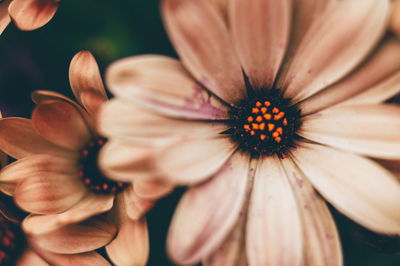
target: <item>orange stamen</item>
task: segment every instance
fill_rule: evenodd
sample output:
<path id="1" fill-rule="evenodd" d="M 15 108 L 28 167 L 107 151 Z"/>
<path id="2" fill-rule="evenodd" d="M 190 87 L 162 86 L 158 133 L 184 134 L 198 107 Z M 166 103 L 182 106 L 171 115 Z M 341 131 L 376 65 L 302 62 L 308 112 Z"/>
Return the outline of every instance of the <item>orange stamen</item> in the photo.
<path id="1" fill-rule="evenodd" d="M 265 114 L 264 117 L 266 120 L 270 120 L 272 117 L 272 115 L 270 114 Z"/>
<path id="2" fill-rule="evenodd" d="M 261 110 L 262 113 L 265 114 L 267 110 L 267 108 L 266 107 L 262 107 Z"/>
<path id="3" fill-rule="evenodd" d="M 253 136 L 255 135 L 255 131 L 253 129 L 251 132 L 250 130 L 250 135 Z"/>
<path id="4" fill-rule="evenodd" d="M 250 129 L 250 125 L 246 124 L 243 126 L 246 131 L 249 131 Z"/>
<path id="5" fill-rule="evenodd" d="M 268 101 L 265 101 L 264 104 L 264 105 L 268 107 L 272 104 Z"/>
<path id="6" fill-rule="evenodd" d="M 259 129 L 259 125 L 255 123 L 252 123 L 252 128 L 256 130 Z"/>
<path id="7" fill-rule="evenodd" d="M 280 127 L 276 129 L 277 132 L 282 135 L 283 133 L 283 129 Z"/>
<path id="8" fill-rule="evenodd" d="M 259 126 L 260 130 L 264 130 L 265 128 L 265 123 L 261 123 Z"/>
<path id="9" fill-rule="evenodd" d="M 275 107 L 274 107 L 272 111 L 272 113 L 278 113 L 279 111 L 279 109 Z"/>
<path id="10" fill-rule="evenodd" d="M 259 111 L 259 109 L 257 108 L 252 108 L 252 113 L 253 113 L 257 114 Z"/>
<path id="11" fill-rule="evenodd" d="M 279 133 L 275 131 L 275 132 L 271 135 L 275 138 L 279 137 Z"/>
<path id="12" fill-rule="evenodd" d="M 283 125 L 286 126 L 287 126 L 288 123 L 286 117 L 283 121 Z"/>
<path id="13" fill-rule="evenodd" d="M 279 137 L 277 137 L 276 136 L 275 141 L 279 143 L 281 140 L 281 138 Z"/>
<path id="14" fill-rule="evenodd" d="M 251 116 L 249 116 L 247 120 L 248 120 L 249 123 L 253 121 L 255 119 Z"/>
<path id="15" fill-rule="evenodd" d="M 266 135 L 262 134 L 261 136 L 260 134 L 260 139 L 263 140 L 267 139 L 266 138 Z"/>
<path id="16" fill-rule="evenodd" d="M 262 105 L 262 103 L 258 101 L 257 103 L 256 101 L 256 106 L 259 107 L 263 106 Z"/>
<path id="17" fill-rule="evenodd" d="M 262 116 L 258 116 L 256 119 L 257 122 L 262 122 L 263 119 Z"/>
<path id="18" fill-rule="evenodd" d="M 275 125 L 271 123 L 268 123 L 268 129 L 270 132 L 274 129 Z"/>

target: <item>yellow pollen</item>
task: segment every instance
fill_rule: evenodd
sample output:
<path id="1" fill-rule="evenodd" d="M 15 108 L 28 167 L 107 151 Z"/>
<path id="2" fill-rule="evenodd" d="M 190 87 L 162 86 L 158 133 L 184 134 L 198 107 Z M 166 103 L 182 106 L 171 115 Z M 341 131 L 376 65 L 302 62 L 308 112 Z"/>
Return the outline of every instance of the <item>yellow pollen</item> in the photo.
<path id="1" fill-rule="evenodd" d="M 262 113 L 265 114 L 267 110 L 267 108 L 266 107 L 262 107 L 261 110 Z"/>
<path id="2" fill-rule="evenodd" d="M 263 120 L 262 116 L 258 116 L 256 119 L 257 122 L 262 122 Z"/>
<path id="3" fill-rule="evenodd" d="M 259 126 L 260 130 L 264 130 L 265 128 L 265 123 L 261 123 Z"/>
<path id="4" fill-rule="evenodd" d="M 280 127 L 276 129 L 277 132 L 282 135 L 283 133 L 283 129 Z"/>
<path id="5" fill-rule="evenodd" d="M 249 131 L 250 129 L 250 125 L 246 124 L 243 126 L 246 131 Z"/>
<path id="6" fill-rule="evenodd" d="M 251 116 L 249 116 L 247 120 L 248 120 L 249 123 L 253 121 L 255 119 Z"/>
<path id="7" fill-rule="evenodd" d="M 260 134 L 260 139 L 263 140 L 267 139 L 266 138 L 266 135 L 262 134 L 261 136 Z"/>
<path id="8" fill-rule="evenodd" d="M 252 128 L 255 130 L 259 129 L 259 125 L 255 123 L 252 123 Z"/>
<path id="9" fill-rule="evenodd" d="M 275 138 L 279 137 L 279 133 L 275 131 L 275 132 L 271 135 Z"/>
<path id="10" fill-rule="evenodd" d="M 268 101 L 265 101 L 264 104 L 264 105 L 268 107 L 272 104 Z"/>
<path id="11" fill-rule="evenodd" d="M 253 113 L 257 114 L 259 111 L 259 109 L 257 108 L 252 108 L 252 113 Z"/>
<path id="12" fill-rule="evenodd" d="M 271 123 L 268 123 L 268 129 L 270 132 L 274 129 L 275 125 Z"/>
<path id="13" fill-rule="evenodd" d="M 272 111 L 272 113 L 278 113 L 279 111 L 279 109 L 275 107 L 274 107 Z"/>
<path id="14" fill-rule="evenodd" d="M 287 126 L 288 123 L 286 118 L 284 118 L 283 123 L 284 126 Z"/>
<path id="15" fill-rule="evenodd" d="M 272 117 L 272 115 L 270 114 L 265 114 L 264 117 L 266 120 L 270 120 Z"/>
<path id="16" fill-rule="evenodd" d="M 259 107 L 263 106 L 262 105 L 262 103 L 258 101 L 257 103 L 256 101 L 256 106 Z"/>
<path id="17" fill-rule="evenodd" d="M 279 143 L 281 140 L 281 138 L 279 137 L 277 137 L 276 136 L 275 141 Z"/>
<path id="18" fill-rule="evenodd" d="M 255 131 L 253 130 L 251 131 L 250 132 L 251 136 L 254 136 L 255 135 Z"/>

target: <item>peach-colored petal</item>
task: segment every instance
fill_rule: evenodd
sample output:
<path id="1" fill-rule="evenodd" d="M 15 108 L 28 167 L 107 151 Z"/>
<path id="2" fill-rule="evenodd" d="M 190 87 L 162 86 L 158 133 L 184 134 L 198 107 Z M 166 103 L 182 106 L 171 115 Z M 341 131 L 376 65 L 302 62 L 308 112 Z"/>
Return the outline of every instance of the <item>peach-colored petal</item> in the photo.
<path id="1" fill-rule="evenodd" d="M 28 156 L 14 162 L 3 168 L 0 174 L 0 189 L 8 195 L 14 195 L 15 188 L 18 183 L 22 180 L 32 175 L 33 172 L 52 172 L 74 174 L 76 173 L 76 165 L 74 161 L 51 155 L 43 154 L 37 154 Z"/>
<path id="2" fill-rule="evenodd" d="M 371 230 L 384 234 L 400 234 L 400 187 L 399 180 L 387 170 L 383 168 L 377 163 L 363 157 L 353 154 L 314 144 L 308 144 L 302 143 L 293 153 L 295 160 L 300 168 L 322 196 L 330 202 L 333 206 L 353 220 Z"/>
<path id="3" fill-rule="evenodd" d="M 258 91 L 272 87 L 285 53 L 286 48 L 288 44 L 291 22 L 292 0 L 232 0 L 230 4 L 230 27 L 234 44 L 243 68 L 253 88 Z"/>
<path id="4" fill-rule="evenodd" d="M 230 0 L 211 0 L 211 1 L 217 9 L 221 14 L 223 18 L 227 21 L 228 20 L 227 15 L 228 17 L 228 7 Z"/>
<path id="5" fill-rule="evenodd" d="M 17 27 L 23 30 L 33 30 L 39 28 L 43 26 L 49 22 L 56 12 L 58 7 L 58 1 L 50 0 L 13 0 L 9 7 L 9 13 Z"/>
<path id="6" fill-rule="evenodd" d="M 127 187 L 121 194 L 121 198 L 122 197 L 124 202 L 123 204 L 125 209 L 124 210 L 125 214 L 129 217 L 130 220 L 135 221 L 136 221 L 143 217 L 144 214 L 153 207 L 154 203 L 154 201 L 153 200 L 143 199 L 137 196 L 132 186 Z"/>
<path id="7" fill-rule="evenodd" d="M 396 105 L 383 104 L 381 105 L 365 105 L 338 107 L 330 108 L 305 118 L 298 134 L 305 138 L 321 143 L 333 146 L 338 148 L 379 158 L 395 159 L 400 157 L 400 106 Z"/>
<path id="8" fill-rule="evenodd" d="M 107 136 L 130 140 L 143 140 L 152 141 L 162 139 L 169 139 L 180 136 L 188 136 L 190 131 L 190 136 L 197 137 L 202 137 L 215 136 L 229 128 L 225 123 L 213 122 L 182 120 L 167 117 L 159 115 L 125 101 L 114 99 L 105 104 L 100 113 L 99 130 Z"/>
<path id="9" fill-rule="evenodd" d="M 162 174 L 161 176 L 164 176 L 173 183 L 184 184 L 191 184 L 200 182 L 208 178 L 217 172 L 225 163 L 237 148 L 237 145 L 228 138 L 224 137 L 218 137 L 220 138 L 204 139 L 182 139 L 162 150 L 156 157 L 156 163 Z"/>
<path id="10" fill-rule="evenodd" d="M 26 249 L 28 250 L 24 251 L 20 258 L 18 260 L 16 264 L 16 266 L 51 266 L 46 262 L 36 253 L 30 249 Z"/>
<path id="11" fill-rule="evenodd" d="M 296 199 L 288 181 L 280 161 L 277 157 L 265 157 L 260 163 L 256 171 L 253 189 L 250 202 L 246 228 L 246 248 L 248 261 L 250 266 L 263 265 L 290 266 L 303 265 L 302 225 Z"/>
<path id="12" fill-rule="evenodd" d="M 86 107 L 81 98 L 81 93 L 85 91 L 90 91 L 96 94 L 104 100 L 107 100 L 107 96 L 104 87 L 99 68 L 97 63 L 91 52 L 86 50 L 82 50 L 74 56 L 70 63 L 69 72 L 69 78 L 71 87 L 76 99 Z"/>
<path id="13" fill-rule="evenodd" d="M 155 179 L 141 179 L 139 180 L 135 180 L 134 185 L 134 190 L 136 195 L 141 198 L 146 199 L 157 199 L 169 193 L 173 190 L 174 186 L 171 184 L 167 183 L 163 180 Z"/>
<path id="14" fill-rule="evenodd" d="M 214 96 L 200 86 L 187 72 L 179 61 L 165 56 L 149 55 L 131 57 L 119 60 L 111 65 L 107 70 L 106 75 L 106 82 L 111 91 L 116 95 L 140 105 L 173 117 L 192 119 L 225 119 L 228 115 L 228 107 L 222 103 Z"/>
<path id="15" fill-rule="evenodd" d="M 390 29 L 399 36 L 400 36 L 400 1 L 398 0 L 392 0 L 393 3 L 391 7 L 391 15 L 389 25 Z"/>
<path id="16" fill-rule="evenodd" d="M 32 114 L 32 121 L 35 128 L 43 138 L 59 146 L 72 150 L 79 150 L 88 142 L 91 136 L 88 127 L 80 113 L 70 104 L 64 101 L 51 100 L 53 101 L 42 101 L 36 106 Z"/>
<path id="17" fill-rule="evenodd" d="M 113 205 L 114 195 L 96 195 L 92 193 L 88 193 L 87 195 L 71 208 L 63 212 L 58 214 L 40 215 L 36 215 L 32 214 L 26 217 L 23 221 L 22 226 L 25 232 L 29 234 L 42 234 L 49 233 L 69 224 L 78 223 L 98 214 L 100 214 L 110 210 Z"/>
<path id="18" fill-rule="evenodd" d="M 15 192 L 15 201 L 21 208 L 29 212 L 40 214 L 51 214 L 63 212 L 70 208 L 81 200 L 87 192 L 87 190 L 81 180 L 75 175 L 52 172 L 33 172 L 17 185 Z"/>
<path id="19" fill-rule="evenodd" d="M 96 117 L 98 112 L 100 109 L 100 108 L 105 102 L 104 98 L 100 96 L 99 95 L 98 93 L 91 91 L 84 91 L 80 93 L 80 98 L 82 103 L 85 107 L 85 108 L 88 112 L 90 114 L 94 117 Z"/>
<path id="20" fill-rule="evenodd" d="M 339 266 L 343 265 L 343 261 L 339 235 L 333 218 L 324 200 L 316 193 L 311 184 L 290 158 L 282 161 L 286 174 L 298 203 L 298 207 L 302 218 L 303 230 L 304 249 L 306 262 L 305 265 L 310 266 Z"/>
<path id="21" fill-rule="evenodd" d="M 56 253 L 69 254 L 83 253 L 95 250 L 104 246 L 113 239 L 117 231 L 115 225 L 109 222 L 102 216 L 97 216 L 78 224 L 69 225 L 52 232 L 40 235 L 30 235 L 30 240 L 38 246 L 48 251 Z"/>
<path id="22" fill-rule="evenodd" d="M 0 119 L 0 149 L 12 157 L 17 159 L 36 154 L 48 154 L 65 157 L 72 157 L 74 154 L 47 141 L 40 136 L 34 129 L 30 119 L 12 117 L 8 118 Z"/>
<path id="23" fill-rule="evenodd" d="M 149 246 L 148 229 L 146 219 L 142 218 L 141 220 L 135 221 L 131 220 L 127 215 L 127 208 L 129 204 L 125 201 L 126 197 L 119 197 L 117 204 L 117 211 L 119 231 L 117 236 L 111 243 L 106 246 L 106 250 L 112 262 L 116 265 L 124 266 L 139 265 L 146 265 L 149 254 Z"/>
<path id="24" fill-rule="evenodd" d="M 306 98 L 335 82 L 350 72 L 353 68 L 357 66 L 371 50 L 384 32 L 389 12 L 389 0 L 356 0 L 352 1 L 335 1 L 326 9 L 325 13 L 315 20 L 303 37 L 286 73 L 284 73 L 277 87 L 285 89 L 285 96 L 291 98 L 296 102 Z"/>
<path id="25" fill-rule="evenodd" d="M 369 99 L 373 101 L 371 104 L 380 102 L 393 96 L 400 91 L 400 41 L 395 38 L 389 38 L 383 42 L 370 58 L 354 72 L 343 80 L 336 84 L 316 94 L 299 104 L 299 109 L 301 109 L 303 115 L 305 115 L 316 112 L 336 104 L 343 104 L 343 102 L 348 104 L 357 103 L 366 103 L 361 101 L 359 97 L 363 97 L 370 95 Z"/>
<path id="26" fill-rule="evenodd" d="M 107 266 L 111 266 L 103 256 L 96 252 L 92 252 L 76 254 L 70 254 L 66 255 L 49 252 L 45 250 L 39 251 L 41 257 L 45 259 L 49 263 L 53 266 Z M 30 264 L 26 266 L 32 266 L 36 264 Z"/>
<path id="27" fill-rule="evenodd" d="M 228 236 L 239 217 L 246 197 L 246 187 L 249 170 L 250 157 L 237 151 L 231 158 L 214 177 L 203 183 L 190 189 L 184 195 L 175 212 L 168 234 L 167 248 L 169 254 L 173 260 L 181 264 L 194 264 L 207 257 L 219 247 L 223 240 Z"/>
<path id="28" fill-rule="evenodd" d="M 8 12 L 8 8 L 12 0 L 7 0 L 1 3 L 0 4 L 0 36 L 5 29 L 11 21 L 11 19 Z"/>
<path id="29" fill-rule="evenodd" d="M 183 63 L 193 75 L 200 83 L 222 99 L 231 104 L 235 104 L 246 96 L 246 90 L 240 64 L 236 57 L 224 19 L 218 12 L 210 1 L 186 0 L 162 0 L 162 12 L 165 25 L 170 38 L 182 60 Z"/>

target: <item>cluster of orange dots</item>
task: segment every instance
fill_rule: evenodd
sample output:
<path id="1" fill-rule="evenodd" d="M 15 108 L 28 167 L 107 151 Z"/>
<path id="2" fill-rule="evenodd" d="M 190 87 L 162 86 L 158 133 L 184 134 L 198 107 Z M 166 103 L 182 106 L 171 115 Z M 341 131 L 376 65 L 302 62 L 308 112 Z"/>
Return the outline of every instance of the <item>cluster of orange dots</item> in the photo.
<path id="1" fill-rule="evenodd" d="M 258 100 L 255 105 L 251 111 L 252 114 L 247 117 L 248 124 L 243 125 L 244 130 L 252 136 L 256 135 L 256 132 L 259 131 L 259 137 L 262 142 L 267 138 L 267 131 L 271 134 L 273 139 L 278 143 L 280 143 L 282 139 L 283 129 L 282 127 L 276 125 L 276 122 L 281 121 L 283 126 L 287 126 L 288 123 L 285 117 L 285 113 L 281 111 L 276 107 L 272 107 L 270 102 L 266 100 L 263 104 Z"/>

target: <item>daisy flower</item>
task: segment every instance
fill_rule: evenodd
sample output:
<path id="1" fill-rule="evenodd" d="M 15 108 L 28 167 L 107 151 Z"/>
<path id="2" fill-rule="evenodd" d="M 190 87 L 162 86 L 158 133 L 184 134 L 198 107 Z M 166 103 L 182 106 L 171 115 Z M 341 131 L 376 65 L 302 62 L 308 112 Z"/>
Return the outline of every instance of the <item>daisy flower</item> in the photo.
<path id="1" fill-rule="evenodd" d="M 0 34 L 2 33 L 9 23 L 13 20 L 15 24 L 19 29 L 27 31 L 34 30 L 43 26 L 49 22 L 57 11 L 60 0 L 0 0 Z"/>
<path id="2" fill-rule="evenodd" d="M 107 97 L 96 61 L 90 52 L 82 51 L 72 59 L 70 67 L 70 83 L 74 94 L 83 107 L 64 96 L 50 91 L 37 91 L 32 94 L 33 101 L 37 104 L 33 111 L 31 119 L 13 117 L 0 120 L 0 148 L 17 160 L 0 171 L 0 190 L 14 198 L 19 207 L 30 213 L 21 223 L 25 232 L 35 238 L 36 245 L 52 253 L 71 254 L 86 254 L 103 265 L 107 263 L 95 250 L 104 246 L 111 260 L 118 265 L 145 265 L 148 255 L 148 235 L 146 219 L 141 217 L 145 211 L 152 206 L 152 200 L 139 198 L 134 189 L 133 184 L 113 181 L 102 174 L 97 165 L 97 153 L 107 140 L 97 134 L 95 116 L 100 105 L 106 101 Z"/>
<path id="3" fill-rule="evenodd" d="M 400 106 L 382 103 L 398 92 L 400 87 L 400 42 L 390 37 L 383 38 L 389 16 L 390 1 L 374 0 L 324 1 L 316 0 L 240 0 L 222 1 L 190 0 L 162 0 L 162 13 L 167 32 L 182 61 L 155 55 L 126 58 L 112 64 L 106 74 L 107 85 L 116 96 L 100 110 L 100 128 L 116 145 L 100 154 L 100 163 L 111 172 L 126 176 L 137 174 L 131 166 L 142 159 L 138 157 L 117 161 L 112 159 L 122 151 L 134 153 L 134 143 L 151 142 L 162 143 L 155 155 L 155 175 L 164 176 L 176 184 L 189 185 L 174 214 L 167 241 L 168 251 L 173 260 L 181 264 L 192 264 L 201 261 L 206 265 L 342 265 L 341 245 L 335 224 L 324 199 L 352 220 L 378 233 L 396 235 L 400 233 L 400 190 L 399 175 L 371 158 L 395 161 L 400 159 Z"/>

